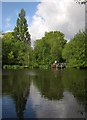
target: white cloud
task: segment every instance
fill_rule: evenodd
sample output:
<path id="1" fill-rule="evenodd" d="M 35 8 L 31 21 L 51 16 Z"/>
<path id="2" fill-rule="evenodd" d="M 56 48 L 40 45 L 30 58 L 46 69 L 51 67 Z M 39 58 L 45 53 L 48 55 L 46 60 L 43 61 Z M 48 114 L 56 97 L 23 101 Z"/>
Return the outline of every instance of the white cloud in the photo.
<path id="1" fill-rule="evenodd" d="M 80 115 L 78 111 L 79 110 L 80 111 L 82 111 L 82 106 L 78 106 L 80 105 L 78 104 L 76 98 L 74 98 L 74 97 L 70 92 L 66 91 L 63 92 L 62 95 L 63 93 L 63 98 L 59 100 L 49 100 L 47 97 L 46 99 L 46 95 L 42 95 L 41 90 L 40 92 L 34 84 L 33 84 L 33 80 L 30 87 L 30 91 L 29 98 L 27 104 L 27 110 L 25 110 L 29 112 L 30 104 L 31 103 L 32 103 L 31 106 L 33 110 L 34 108 L 35 114 L 37 117 L 38 118 L 49 118 L 47 117 L 52 118 L 78 118 L 78 116 L 79 114 L 79 117 L 80 118 L 82 117 L 81 114 Z M 78 114 L 76 113 L 78 112 Z M 33 102 L 30 102 L 31 101 Z"/>
<path id="2" fill-rule="evenodd" d="M 84 5 L 80 5 L 75 3 L 74 0 L 53 0 L 51 3 L 51 0 L 41 0 L 41 3 L 37 6 L 37 10 L 34 16 L 33 17 L 32 24 L 31 22 L 30 29 L 30 33 L 32 37 L 32 41 L 34 41 L 34 40 L 42 37 L 46 31 L 57 30 L 62 31 L 65 35 L 65 37 L 69 39 L 73 37 L 75 33 L 76 33 L 80 30 L 84 29 L 85 27 L 85 7 Z"/>
<path id="3" fill-rule="evenodd" d="M 8 30 L 6 31 L 5 32 L 5 33 L 12 32 L 14 31 Z"/>
<path id="4" fill-rule="evenodd" d="M 26 16 L 27 22 L 29 26 L 30 21 L 30 17 L 28 16 Z"/>
<path id="5" fill-rule="evenodd" d="M 8 28 L 12 25 L 10 24 L 11 18 L 10 17 L 9 17 L 5 19 L 6 24 L 5 27 Z"/>
<path id="6" fill-rule="evenodd" d="M 6 22 L 10 22 L 11 18 L 6 18 Z"/>

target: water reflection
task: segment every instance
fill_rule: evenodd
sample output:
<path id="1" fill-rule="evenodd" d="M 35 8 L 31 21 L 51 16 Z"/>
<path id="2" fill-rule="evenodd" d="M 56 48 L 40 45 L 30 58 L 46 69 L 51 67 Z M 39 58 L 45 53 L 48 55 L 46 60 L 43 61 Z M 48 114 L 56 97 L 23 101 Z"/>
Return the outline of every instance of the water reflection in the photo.
<path id="1" fill-rule="evenodd" d="M 2 117 L 2 74 L 1 65 L 0 68 L 0 120 Z"/>
<path id="2" fill-rule="evenodd" d="M 39 75 L 36 81 L 35 79 L 37 78 L 33 79 L 34 85 L 36 85 L 39 90 L 41 93 L 41 95 L 50 100 L 59 100 L 63 98 L 64 87 L 61 79 L 61 71 L 59 71 L 55 74 L 54 72 L 46 70 L 47 71 L 42 72 L 41 70 L 39 73 Z"/>
<path id="3" fill-rule="evenodd" d="M 16 113 L 17 113 L 17 117 L 20 118 L 24 118 L 24 111 L 26 107 L 27 97 L 28 99 L 30 88 L 30 80 L 29 76 L 26 76 L 26 74 L 22 74 L 21 72 L 21 75 L 18 71 L 18 74 L 16 70 L 15 75 L 12 71 L 11 74 L 7 74 L 7 71 L 6 74 L 4 72 L 3 81 L 3 96 L 7 95 L 11 95 L 13 101 L 14 101 Z M 3 110 L 4 112 L 4 109 Z"/>
<path id="4" fill-rule="evenodd" d="M 24 70 L 18 71 L 3 71 L 3 118 L 16 117 L 20 119 L 29 118 L 54 118 L 84 118 L 85 116 L 85 107 L 87 112 L 87 107 L 85 83 L 87 71 L 84 71 L 72 69 L 65 69 L 63 70 L 34 70 L 28 71 L 30 70 L 22 71 Z M 12 110 L 14 112 L 11 114 Z"/>
<path id="5" fill-rule="evenodd" d="M 85 116 L 87 119 L 87 77 L 85 80 Z"/>

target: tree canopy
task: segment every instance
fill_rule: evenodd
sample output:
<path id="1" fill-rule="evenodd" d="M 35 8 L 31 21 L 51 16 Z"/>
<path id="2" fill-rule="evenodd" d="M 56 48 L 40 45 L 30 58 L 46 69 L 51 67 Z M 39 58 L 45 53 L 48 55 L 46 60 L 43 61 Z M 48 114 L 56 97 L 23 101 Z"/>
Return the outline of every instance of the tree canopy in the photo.
<path id="1" fill-rule="evenodd" d="M 84 33 L 79 32 L 79 33 L 75 35 L 75 36 L 71 41 L 66 44 L 64 50 L 63 48 L 63 52 L 62 55 L 64 59 L 66 59 L 68 65 L 74 67 L 82 68 L 87 67 L 87 44 L 86 40 L 87 34 L 83 32 Z"/>
<path id="2" fill-rule="evenodd" d="M 16 65 L 14 64 L 19 65 L 25 65 L 29 63 L 28 60 L 29 62 L 29 51 L 28 51 L 30 46 L 26 44 L 25 45 L 23 41 L 16 40 L 12 34 L 11 32 L 7 33 L 6 33 L 2 39 L 2 48 L 3 46 L 2 52 L 3 58 L 2 56 L 2 61 L 3 65 L 7 65 L 5 64 L 9 65 L 13 65 L 11 64 Z"/>
<path id="3" fill-rule="evenodd" d="M 28 31 L 28 26 L 27 21 L 25 17 L 26 13 L 24 9 L 21 9 L 20 13 L 19 14 L 17 19 L 15 28 L 14 29 L 14 37 L 19 40 L 22 41 L 26 41 L 30 43 L 31 43 L 30 39 L 30 35 Z"/>
<path id="4" fill-rule="evenodd" d="M 35 41 L 34 51 L 33 54 L 35 63 L 43 65 L 49 65 L 55 61 L 56 60 L 61 62 L 63 61 L 62 56 L 62 51 L 64 47 L 65 43 L 66 45 L 66 40 L 64 38 L 64 34 L 62 32 L 56 31 L 53 32 L 52 30 L 51 32 L 45 33 L 45 35 L 42 39 L 38 40 Z"/>

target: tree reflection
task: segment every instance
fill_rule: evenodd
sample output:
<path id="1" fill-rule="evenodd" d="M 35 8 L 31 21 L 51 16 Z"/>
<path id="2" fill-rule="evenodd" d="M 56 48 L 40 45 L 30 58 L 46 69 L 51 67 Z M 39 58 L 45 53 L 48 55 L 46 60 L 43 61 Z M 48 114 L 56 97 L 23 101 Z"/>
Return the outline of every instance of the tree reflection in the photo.
<path id="1" fill-rule="evenodd" d="M 83 71 L 85 70 L 81 71 L 83 70 L 71 69 L 65 69 L 62 73 L 62 81 L 65 89 L 68 89 L 71 93 L 72 91 L 72 93 L 74 96 L 75 97 L 79 100 L 77 101 L 83 102 L 84 104 L 85 98 L 85 84 L 86 72 Z"/>
<path id="2" fill-rule="evenodd" d="M 29 76 L 28 76 L 25 74 L 17 74 L 19 73 L 15 74 L 12 72 L 12 73 L 8 75 L 4 75 L 3 78 L 3 94 L 5 94 L 5 93 L 12 96 L 13 99 L 15 103 L 15 107 L 17 115 L 17 116 L 19 119 L 23 119 L 24 117 L 24 110 L 26 109 L 26 105 L 27 99 L 29 95 L 30 87 L 30 80 Z"/>
<path id="3" fill-rule="evenodd" d="M 76 99 L 77 103 L 82 104 L 84 107 L 85 105 L 85 113 L 87 113 L 87 80 L 86 75 L 87 77 L 87 71 L 82 70 L 70 69 L 57 70 L 53 69 L 54 70 L 38 70 L 34 71 L 35 73 L 36 74 L 31 74 L 33 71 L 33 70 L 27 75 L 26 75 L 23 70 L 23 74 L 21 71 L 20 73 L 16 71 L 14 75 L 14 73 L 10 71 L 10 74 L 4 75 L 3 76 L 3 96 L 4 94 L 9 95 L 11 95 L 15 103 L 15 105 L 17 116 L 19 119 L 23 119 L 24 117 L 24 112 L 26 108 L 26 104 L 28 97 L 29 96 L 31 79 L 33 80 L 33 85 L 35 85 L 38 89 L 38 90 L 42 96 L 43 97 L 46 99 L 51 100 L 58 100 L 63 99 L 64 90 L 65 91 L 67 90 L 72 93 L 70 94 L 73 95 Z M 81 113 L 82 115 L 84 111 L 80 111 Z M 35 111 L 32 112 L 36 115 Z M 32 109 L 33 111 L 33 106 Z"/>
<path id="4" fill-rule="evenodd" d="M 44 70 L 39 72 L 39 76 L 38 76 L 37 80 L 33 80 L 34 85 L 36 85 L 39 90 L 40 91 L 42 96 L 50 100 L 59 100 L 63 98 L 63 93 L 64 89 L 61 79 L 61 71 L 53 71 L 55 72 L 47 70 Z"/>
<path id="5" fill-rule="evenodd" d="M 33 80 L 34 85 L 36 85 L 40 92 L 43 97 L 48 99 L 49 100 L 58 100 L 63 99 L 63 93 L 66 89 L 67 90 L 75 97 L 79 104 L 82 104 L 86 110 L 86 111 L 80 111 L 81 114 L 84 114 L 84 112 L 87 114 L 87 83 L 86 85 L 87 81 L 86 75 L 87 77 L 87 71 L 82 70 L 72 69 L 56 70 L 55 69 L 51 71 L 49 70 L 45 70 L 44 72 L 44 70 L 39 72 L 39 76 Z"/>
<path id="6" fill-rule="evenodd" d="M 85 116 L 87 119 L 87 77 L 85 80 Z"/>
<path id="7" fill-rule="evenodd" d="M 83 70 L 71 69 L 65 69 L 62 74 L 62 83 L 63 81 L 64 88 L 71 92 L 76 99 L 79 103 L 80 104 L 82 104 L 86 110 L 84 109 L 83 111 L 79 112 L 83 115 L 84 112 L 87 113 L 87 71 Z"/>

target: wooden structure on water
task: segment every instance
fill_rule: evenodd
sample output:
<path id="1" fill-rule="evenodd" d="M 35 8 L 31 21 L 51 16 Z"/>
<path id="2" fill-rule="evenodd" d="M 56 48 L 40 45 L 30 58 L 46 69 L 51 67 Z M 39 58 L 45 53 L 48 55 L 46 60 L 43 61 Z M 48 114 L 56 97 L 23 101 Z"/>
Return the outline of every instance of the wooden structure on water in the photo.
<path id="1" fill-rule="evenodd" d="M 60 68 L 61 69 L 66 67 L 66 63 L 53 63 L 52 65 L 51 63 L 51 68 Z"/>

